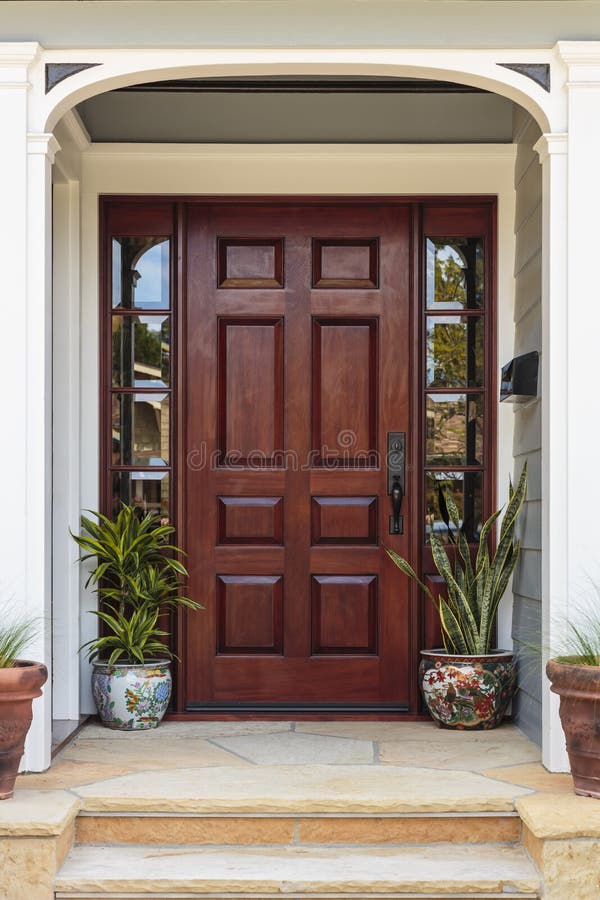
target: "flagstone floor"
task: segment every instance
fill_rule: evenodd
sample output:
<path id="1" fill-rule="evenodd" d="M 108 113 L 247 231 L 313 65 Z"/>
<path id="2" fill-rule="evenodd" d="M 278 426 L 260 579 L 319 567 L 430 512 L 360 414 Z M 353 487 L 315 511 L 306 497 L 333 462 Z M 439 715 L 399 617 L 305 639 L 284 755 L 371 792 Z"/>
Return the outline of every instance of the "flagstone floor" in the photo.
<path id="1" fill-rule="evenodd" d="M 478 790 L 497 793 L 502 785 L 542 792 L 559 793 L 573 791 L 570 775 L 550 775 L 541 764 L 539 749 L 509 722 L 489 732 L 456 732 L 438 729 L 431 723 L 363 722 L 305 722 L 164 722 L 158 729 L 137 733 L 112 731 L 92 721 L 56 756 L 50 769 L 42 774 L 25 774 L 18 778 L 17 789 L 47 790 L 89 788 L 117 794 L 122 786 L 148 772 L 156 790 L 158 771 L 168 770 L 173 778 L 176 771 L 259 767 L 263 775 L 269 769 L 277 779 L 276 767 L 284 767 L 287 774 L 296 766 L 296 776 L 301 782 L 303 769 L 317 766 L 323 771 L 351 774 L 354 781 L 365 776 L 371 785 L 386 777 L 386 767 L 410 778 L 410 770 L 414 769 L 422 785 L 424 770 L 431 770 L 431 777 L 438 784 L 471 774 L 470 783 L 479 785 Z M 380 773 L 367 772 L 367 767 L 380 767 Z M 206 781 L 212 773 L 205 771 L 201 780 Z"/>

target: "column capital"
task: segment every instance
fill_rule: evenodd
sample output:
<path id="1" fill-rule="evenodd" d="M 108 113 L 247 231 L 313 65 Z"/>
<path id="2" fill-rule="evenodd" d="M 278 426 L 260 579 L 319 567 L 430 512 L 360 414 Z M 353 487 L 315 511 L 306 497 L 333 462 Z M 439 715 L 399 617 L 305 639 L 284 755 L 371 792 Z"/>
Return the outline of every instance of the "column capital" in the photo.
<path id="1" fill-rule="evenodd" d="M 544 163 L 548 157 L 555 155 L 566 155 L 568 150 L 568 133 L 544 133 L 534 145 L 533 149 L 538 153 L 540 163 Z"/>
<path id="2" fill-rule="evenodd" d="M 594 83 L 599 87 L 600 79 L 600 41 L 559 41 L 556 46 L 559 56 L 566 66 L 568 71 L 568 87 Z"/>
<path id="3" fill-rule="evenodd" d="M 61 149 L 58 141 L 52 133 L 41 133 L 37 134 L 27 134 L 27 153 L 47 156 L 51 164 L 53 164 L 57 152 Z"/>
<path id="4" fill-rule="evenodd" d="M 3 87 L 26 85 L 28 80 L 28 71 L 30 67 L 38 58 L 42 47 L 38 42 L 0 42 L 0 82 Z"/>

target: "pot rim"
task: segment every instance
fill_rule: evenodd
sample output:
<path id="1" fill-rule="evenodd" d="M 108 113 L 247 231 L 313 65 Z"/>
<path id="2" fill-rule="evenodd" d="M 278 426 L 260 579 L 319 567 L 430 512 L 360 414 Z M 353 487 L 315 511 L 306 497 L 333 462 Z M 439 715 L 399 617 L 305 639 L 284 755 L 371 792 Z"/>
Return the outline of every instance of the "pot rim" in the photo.
<path id="1" fill-rule="evenodd" d="M 9 671 L 20 668 L 24 668 L 41 667 L 46 665 L 40 661 L 20 659 L 16 659 L 13 665 L 5 667 L 0 667 L 0 672 L 5 671 Z"/>
<path id="2" fill-rule="evenodd" d="M 484 659 L 491 658 L 496 659 L 504 657 L 514 657 L 514 651 L 504 650 L 499 648 L 491 650 L 487 653 L 473 654 L 461 654 L 448 652 L 443 648 L 420 650 L 420 656 L 431 656 L 442 657 L 465 660 Z"/>
<path id="3" fill-rule="evenodd" d="M 171 665 L 171 660 L 161 659 L 151 659 L 141 663 L 122 663 L 118 661 L 111 663 L 105 660 L 96 660 L 92 662 L 92 667 L 111 668 L 126 668 L 130 669 L 143 668 L 153 668 L 169 666 Z"/>
<path id="4" fill-rule="evenodd" d="M 548 660 L 547 666 L 551 664 L 555 666 L 562 667 L 574 670 L 575 669 L 580 669 L 588 671 L 596 671 L 600 674 L 600 665 L 593 666 L 580 663 L 569 663 L 554 657 L 553 657 Z"/>

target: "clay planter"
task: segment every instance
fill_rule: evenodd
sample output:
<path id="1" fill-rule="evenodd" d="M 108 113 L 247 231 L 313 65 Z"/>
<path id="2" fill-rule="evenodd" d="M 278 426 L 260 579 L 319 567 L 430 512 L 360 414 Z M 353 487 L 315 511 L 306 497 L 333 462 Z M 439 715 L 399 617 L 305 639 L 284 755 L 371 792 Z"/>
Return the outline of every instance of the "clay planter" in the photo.
<path id="1" fill-rule="evenodd" d="M 47 679 L 47 668 L 41 663 L 17 660 L 11 668 L 0 668 L 0 800 L 12 797 L 16 777 L 24 749 L 25 739 L 32 720 L 32 700 L 42 694 L 41 688 Z"/>
<path id="2" fill-rule="evenodd" d="M 422 651 L 419 669 L 419 683 L 422 695 L 431 716 L 439 727 L 460 730 L 479 730 L 495 728 L 502 720 L 514 692 L 516 680 L 516 665 L 513 653 L 497 649 L 483 656 L 450 655 L 441 649 Z"/>
<path id="3" fill-rule="evenodd" d="M 169 660 L 153 660 L 143 664 L 126 664 L 116 663 L 112 666 L 102 662 L 93 663 L 92 691 L 100 719 L 105 726 L 117 730 L 144 730 L 156 727 L 162 719 L 168 707 L 171 694 L 172 682 Z"/>
<path id="4" fill-rule="evenodd" d="M 560 716 L 566 742 L 576 794 L 594 797 L 600 799 L 600 667 L 563 663 L 551 659 L 547 664 L 546 670 L 548 677 L 552 683 L 551 690 L 560 696 Z"/>

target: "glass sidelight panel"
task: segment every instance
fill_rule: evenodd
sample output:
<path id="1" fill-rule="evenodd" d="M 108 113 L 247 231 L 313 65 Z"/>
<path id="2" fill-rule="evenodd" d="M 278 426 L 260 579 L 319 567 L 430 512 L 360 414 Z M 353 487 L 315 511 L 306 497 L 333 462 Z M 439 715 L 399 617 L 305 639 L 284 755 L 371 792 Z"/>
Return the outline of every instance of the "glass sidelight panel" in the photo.
<path id="1" fill-rule="evenodd" d="M 427 472 L 425 478 L 425 531 L 426 541 L 429 542 L 432 531 L 443 543 L 452 543 L 455 529 L 449 519 L 444 498 L 444 490 L 449 490 L 457 507 L 463 531 L 468 541 L 473 542 L 478 540 L 482 522 L 482 494 L 483 472 Z"/>
<path id="2" fill-rule="evenodd" d="M 112 398 L 112 453 L 113 465 L 161 466 L 169 463 L 169 438 L 170 402 L 168 394 L 148 393 L 113 393 Z"/>
<path id="3" fill-rule="evenodd" d="M 426 317 L 426 387 L 431 388 L 479 387 L 483 385 L 484 358 L 483 337 L 483 318 L 479 316 L 438 316 Z"/>
<path id="4" fill-rule="evenodd" d="M 469 238 L 428 238 L 426 242 L 426 305 L 429 310 L 442 311 L 464 309 L 482 309 L 484 302 L 484 265 L 483 240 L 477 236 Z"/>
<path id="5" fill-rule="evenodd" d="M 170 517 L 170 478 L 168 472 L 113 472 L 112 485 L 112 500 L 113 514 L 117 514 L 122 503 L 135 506 L 143 513 L 151 513 L 159 515 L 167 521 Z"/>
<path id="6" fill-rule="evenodd" d="M 481 394 L 428 394 L 426 400 L 426 466 L 450 466 L 481 465 L 483 461 L 483 398 Z"/>
<path id="7" fill-rule="evenodd" d="M 122 309 L 167 310 L 170 306 L 170 240 L 164 237 L 142 236 L 127 236 L 112 239 L 112 307 Z"/>
<path id="8" fill-rule="evenodd" d="M 170 355 L 170 322 L 168 317 L 123 315 L 112 317 L 112 386 L 129 387 L 164 388 L 169 385 L 170 377 L 169 369 Z"/>

